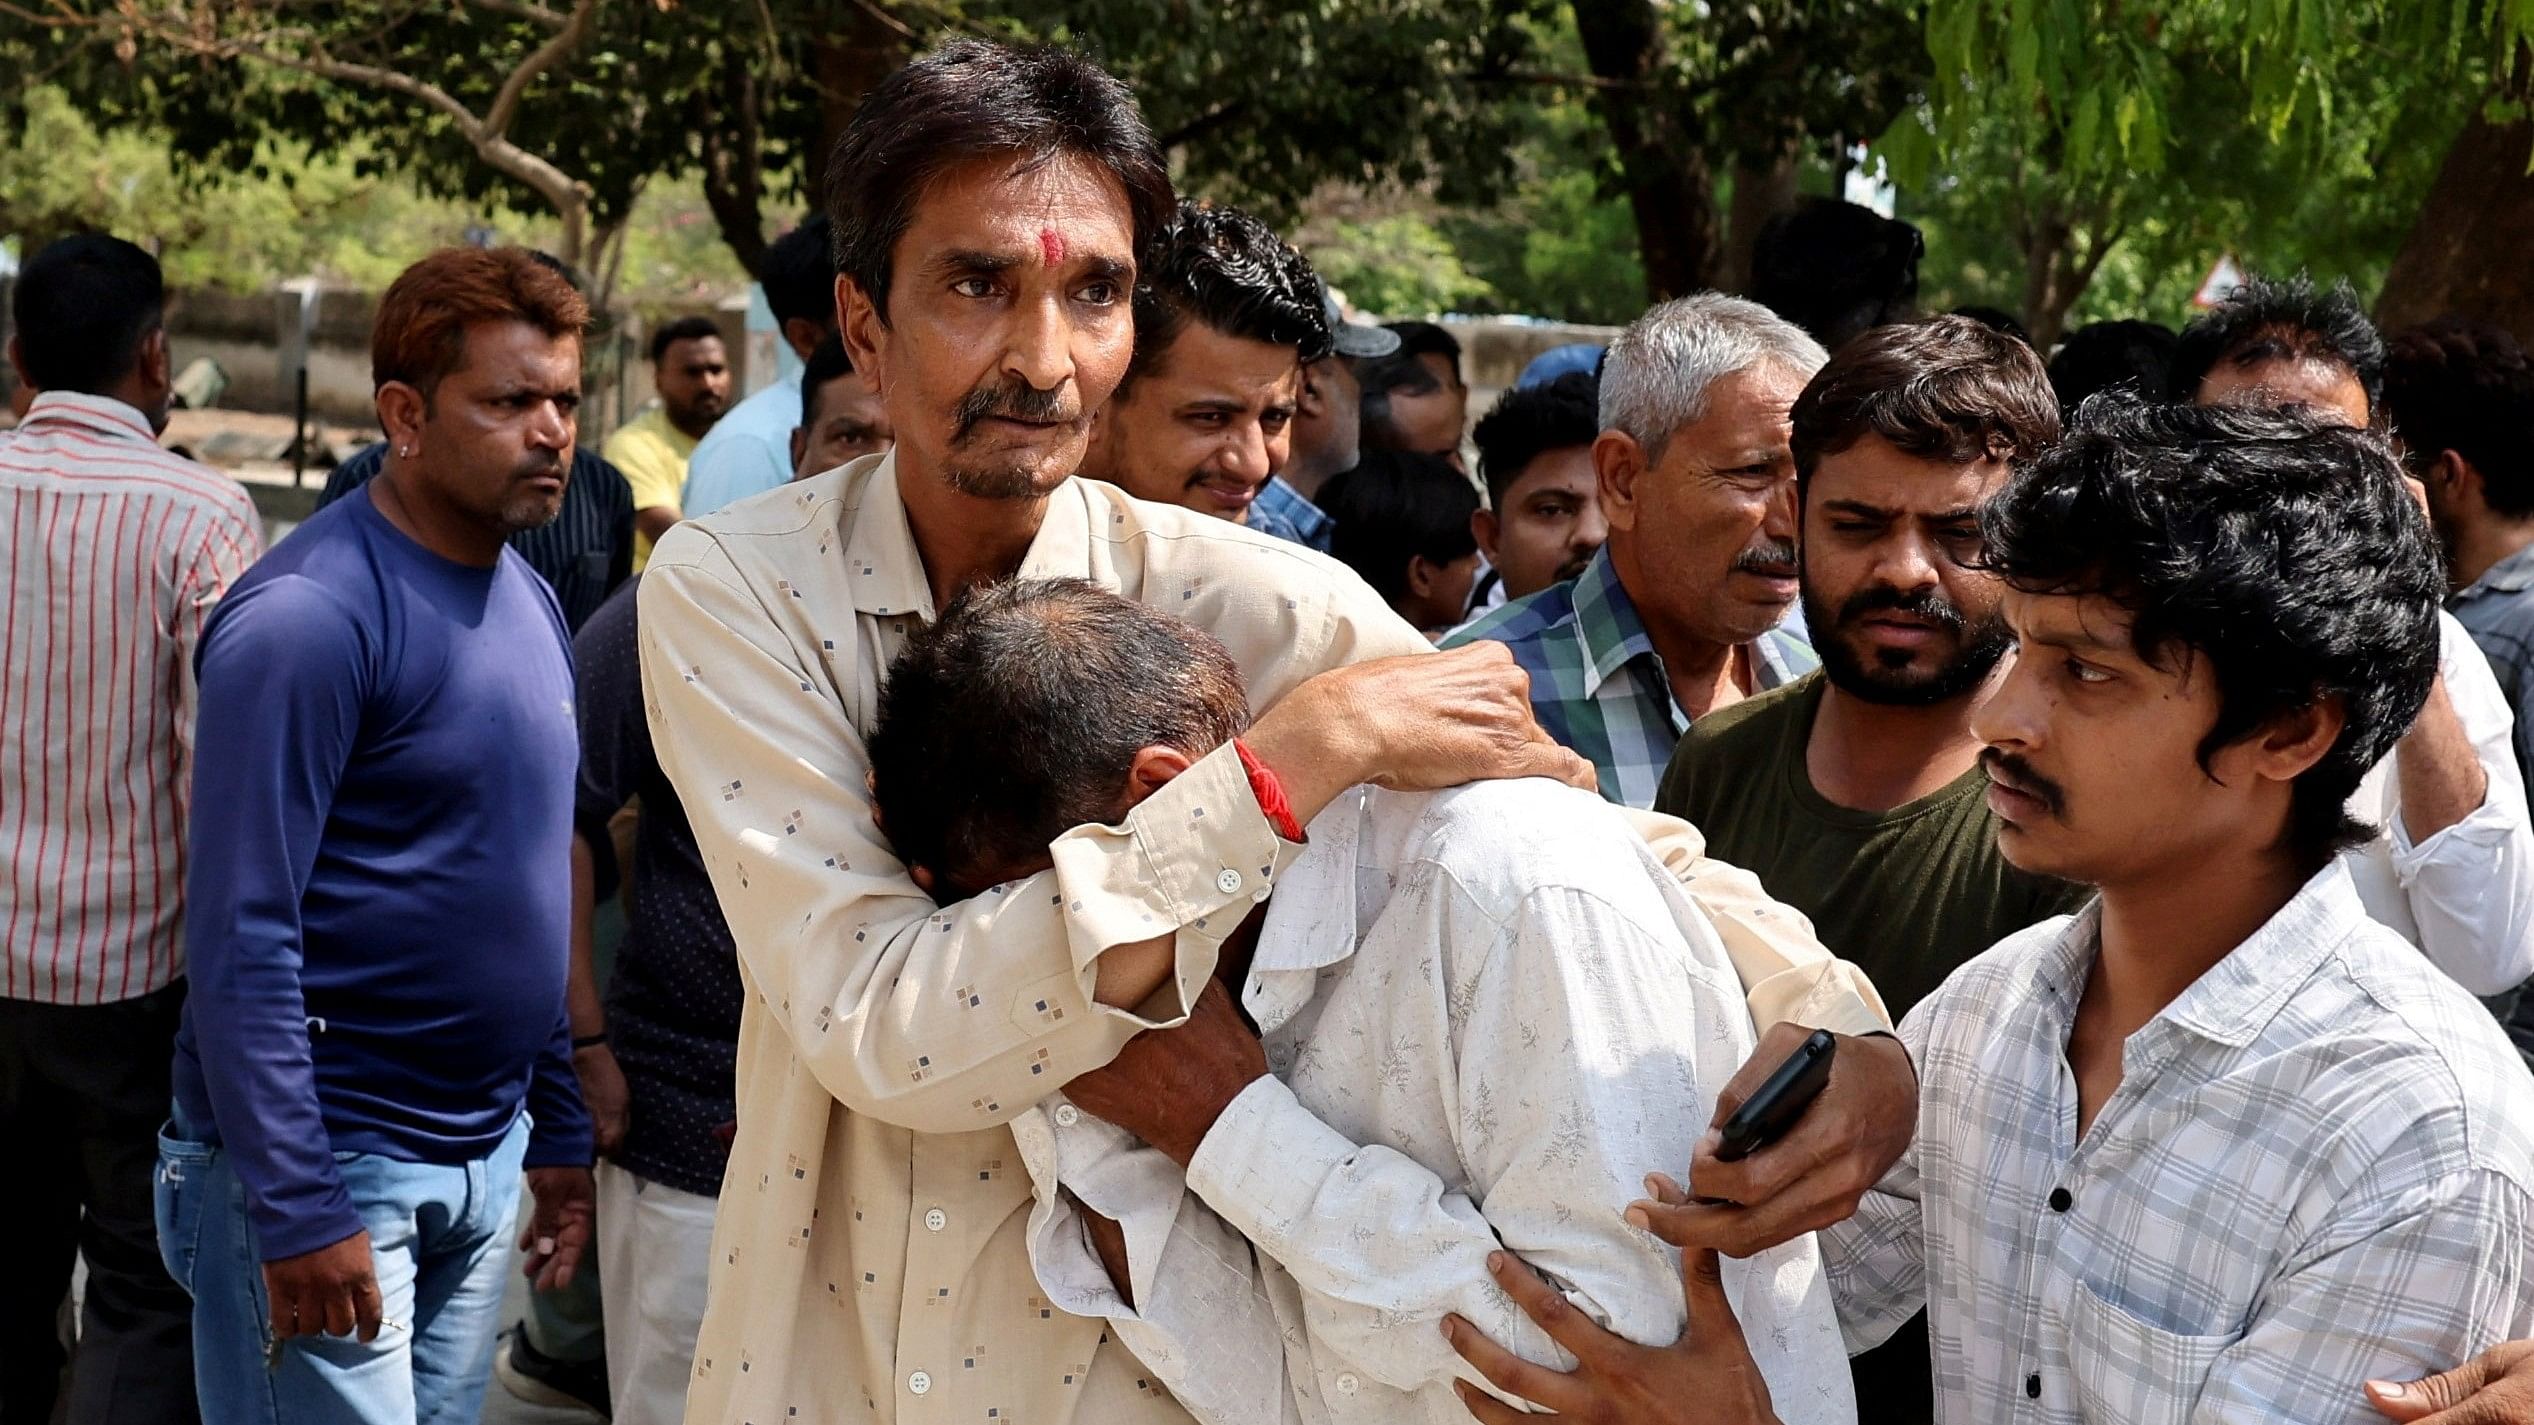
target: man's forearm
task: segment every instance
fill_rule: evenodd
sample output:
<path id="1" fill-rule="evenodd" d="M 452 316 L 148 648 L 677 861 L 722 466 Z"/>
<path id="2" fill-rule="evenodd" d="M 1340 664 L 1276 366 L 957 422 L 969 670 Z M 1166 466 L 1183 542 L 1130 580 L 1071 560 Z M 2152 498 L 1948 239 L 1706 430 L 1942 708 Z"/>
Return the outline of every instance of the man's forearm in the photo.
<path id="1" fill-rule="evenodd" d="M 2488 791 L 2488 777 L 2440 675 L 2410 732 L 2399 741 L 2395 754 L 2400 783 L 2399 812 L 2407 839 L 2416 845 L 2458 823 L 2482 805 Z"/>

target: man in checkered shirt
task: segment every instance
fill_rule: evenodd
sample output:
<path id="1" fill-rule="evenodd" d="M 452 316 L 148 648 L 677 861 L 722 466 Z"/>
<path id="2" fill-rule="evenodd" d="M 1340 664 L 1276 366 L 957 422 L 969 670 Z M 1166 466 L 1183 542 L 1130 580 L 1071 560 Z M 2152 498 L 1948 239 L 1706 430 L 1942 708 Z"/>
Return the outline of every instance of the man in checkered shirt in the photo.
<path id="1" fill-rule="evenodd" d="M 2410 726 L 2437 671 L 2438 562 L 2382 439 L 2281 414 L 2099 404 L 1984 511 L 1983 529 L 2022 651 L 1975 721 L 2010 862 L 2101 888 L 2086 911 L 2018 933 L 1960 970 L 1902 1026 L 1923 1081 L 1917 1142 L 1851 1220 L 1824 1233 L 1824 1250 L 1851 1350 L 1873 1345 L 1922 1306 L 1928 1310 L 1940 1422 L 2376 1421 L 2362 1382 L 2415 1379 L 2534 1328 L 2527 1274 L 2534 1195 L 2534 1085 L 2486 1014 L 2413 947 L 2366 916 L 2337 850 L 2367 833 L 2342 811 L 2353 786 Z M 1689 1333 L 1670 1350 L 1621 1349 L 1570 1328 L 1579 1373 L 1522 1372 L 1483 1343 L 1463 1348 L 1498 1384 L 1564 1412 L 1636 1421 L 1766 1419 L 1766 1394 L 1738 1386 L 1730 1320 L 1693 1291 Z M 1695 1206 L 1668 1185 L 1630 1214 L 1677 1243 L 1738 1248 L 1732 1207 Z M 1700 1195 L 1749 1201 L 1734 1169 L 1700 1158 L 1691 1171 Z M 1540 1315 L 1554 1317 L 1536 1278 L 1499 1277 Z M 1628 1410 L 1627 1398 L 1685 1403 Z"/>

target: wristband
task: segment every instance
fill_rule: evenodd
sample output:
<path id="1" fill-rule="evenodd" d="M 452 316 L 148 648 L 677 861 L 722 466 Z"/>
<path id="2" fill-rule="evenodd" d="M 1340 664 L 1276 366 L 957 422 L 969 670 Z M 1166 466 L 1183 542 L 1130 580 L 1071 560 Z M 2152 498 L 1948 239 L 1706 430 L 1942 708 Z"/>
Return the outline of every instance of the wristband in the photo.
<path id="1" fill-rule="evenodd" d="M 608 1044 L 609 1036 L 607 1032 L 601 1031 L 590 1035 L 574 1037 L 571 1041 L 571 1047 L 574 1051 Z"/>
<path id="2" fill-rule="evenodd" d="M 1254 755 L 1242 741 L 1235 739 L 1234 746 L 1259 806 L 1278 836 L 1284 841 L 1300 844 L 1307 840 L 1306 832 L 1292 811 L 1281 784 L 1275 773 Z"/>

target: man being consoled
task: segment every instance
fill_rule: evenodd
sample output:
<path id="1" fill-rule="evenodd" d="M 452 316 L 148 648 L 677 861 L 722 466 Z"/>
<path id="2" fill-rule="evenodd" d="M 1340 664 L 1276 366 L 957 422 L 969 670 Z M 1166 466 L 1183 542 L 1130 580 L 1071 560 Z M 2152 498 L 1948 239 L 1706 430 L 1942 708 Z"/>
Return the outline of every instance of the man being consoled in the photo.
<path id="1" fill-rule="evenodd" d="M 1425 793 L 1351 788 L 1311 822 L 1306 845 L 1266 902 L 1233 911 L 1220 965 L 1188 1026 L 1139 1036 L 1116 1061 L 1014 1123 L 1038 1198 L 1030 1238 L 1039 1280 L 1058 1307 L 1110 1321 L 1124 1343 L 1209 1425 L 1461 1419 L 1450 1383 L 1464 1372 L 1437 1329 L 1447 1312 L 1468 1313 L 1548 1358 L 1554 1351 L 1487 1283 L 1483 1259 L 1500 1244 L 1554 1266 L 1582 1310 L 1643 1342 L 1670 1342 L 1682 1325 L 1677 1256 L 1618 1216 L 1650 1161 L 1685 1160 L 1755 1036 L 1735 970 L 1717 932 L 1618 811 L 1583 790 L 1528 778 Z M 939 896 L 973 898 L 1049 864 L 1048 843 L 1076 824 L 1115 822 L 1239 734 L 1249 716 L 1239 671 L 1218 643 L 1191 625 L 1078 580 L 1024 580 L 969 589 L 894 664 L 871 745 L 877 803 L 899 853 Z M 1855 1408 L 1814 1240 L 1807 1235 L 1726 1269 L 1786 1419 L 1845 1423 Z"/>

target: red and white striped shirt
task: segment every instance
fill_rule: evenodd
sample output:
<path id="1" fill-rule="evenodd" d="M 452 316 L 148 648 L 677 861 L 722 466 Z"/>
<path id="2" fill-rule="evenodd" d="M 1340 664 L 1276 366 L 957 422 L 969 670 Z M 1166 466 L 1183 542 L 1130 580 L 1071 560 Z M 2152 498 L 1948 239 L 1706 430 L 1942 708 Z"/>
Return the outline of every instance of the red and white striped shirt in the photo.
<path id="1" fill-rule="evenodd" d="M 260 523 L 249 495 L 235 480 L 160 448 L 144 415 L 121 401 L 52 391 L 37 397 L 23 423 L 0 440 L 0 998 L 98 1005 L 164 988 L 182 973 L 182 893 L 196 695 L 193 659 L 204 616 L 261 551 Z"/>

